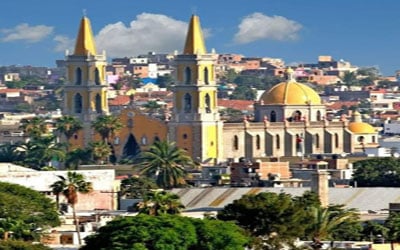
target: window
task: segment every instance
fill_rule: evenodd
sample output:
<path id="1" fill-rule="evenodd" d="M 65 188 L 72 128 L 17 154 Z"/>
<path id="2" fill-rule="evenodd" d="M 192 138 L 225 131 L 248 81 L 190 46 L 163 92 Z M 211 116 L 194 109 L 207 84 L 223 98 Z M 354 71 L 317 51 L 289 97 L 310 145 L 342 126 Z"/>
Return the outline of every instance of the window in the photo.
<path id="1" fill-rule="evenodd" d="M 81 94 L 77 93 L 74 98 L 74 109 L 75 113 L 79 113 L 78 114 L 82 113 L 82 98 Z"/>
<path id="2" fill-rule="evenodd" d="M 76 70 L 75 75 L 75 81 L 76 85 L 81 85 L 82 83 L 82 72 L 81 68 L 78 67 Z"/>
<path id="3" fill-rule="evenodd" d="M 184 112 L 186 113 L 190 113 L 192 108 L 191 105 L 191 95 L 187 93 L 186 93 L 184 97 Z"/>
<path id="4" fill-rule="evenodd" d="M 280 149 L 280 136 L 278 135 L 276 135 L 276 148 L 279 149 Z"/>
<path id="5" fill-rule="evenodd" d="M 191 82 L 191 69 L 188 67 L 186 67 L 185 72 L 185 84 L 190 84 Z"/>
<path id="6" fill-rule="evenodd" d="M 127 127 L 129 128 L 133 128 L 133 125 L 134 123 L 132 118 L 129 118 L 127 121 Z"/>
<path id="7" fill-rule="evenodd" d="M 318 109 L 317 114 L 317 118 L 316 116 L 317 120 L 317 121 L 321 121 L 321 113 Z"/>
<path id="8" fill-rule="evenodd" d="M 316 148 L 320 148 L 320 139 L 318 134 L 315 134 L 314 140 L 315 138 L 315 144 Z"/>
<path id="9" fill-rule="evenodd" d="M 376 139 L 375 136 L 372 136 L 372 143 L 376 143 Z"/>
<path id="10" fill-rule="evenodd" d="M 270 116 L 270 121 L 272 122 L 276 122 L 276 112 L 275 111 L 271 111 Z"/>
<path id="11" fill-rule="evenodd" d="M 210 98 L 209 94 L 206 94 L 205 97 L 205 109 L 206 113 L 211 113 L 210 102 Z"/>
<path id="12" fill-rule="evenodd" d="M 335 143 L 335 147 L 338 148 L 339 146 L 339 137 L 337 133 L 335 133 L 334 136 Z"/>
<path id="13" fill-rule="evenodd" d="M 144 134 L 141 139 L 141 144 L 143 145 L 147 145 L 147 138 Z"/>
<path id="14" fill-rule="evenodd" d="M 100 74 L 98 68 L 96 68 L 94 72 L 95 79 L 95 83 L 96 85 L 100 85 L 101 84 L 100 79 Z"/>
<path id="15" fill-rule="evenodd" d="M 103 113 L 102 112 L 101 97 L 98 93 L 95 98 L 95 104 L 96 112 L 99 114 Z"/>
<path id="16" fill-rule="evenodd" d="M 258 151 L 261 147 L 261 140 L 260 135 L 256 135 L 256 148 Z"/>
<path id="17" fill-rule="evenodd" d="M 204 81 L 207 86 L 209 83 L 209 74 L 207 66 L 204 70 Z"/>
<path id="18" fill-rule="evenodd" d="M 235 135 L 233 139 L 233 146 L 234 150 L 238 150 L 239 148 L 239 140 L 237 135 Z"/>
<path id="19" fill-rule="evenodd" d="M 189 136 L 185 133 L 184 135 L 183 133 L 183 139 L 185 139 L 185 141 L 188 137 Z"/>

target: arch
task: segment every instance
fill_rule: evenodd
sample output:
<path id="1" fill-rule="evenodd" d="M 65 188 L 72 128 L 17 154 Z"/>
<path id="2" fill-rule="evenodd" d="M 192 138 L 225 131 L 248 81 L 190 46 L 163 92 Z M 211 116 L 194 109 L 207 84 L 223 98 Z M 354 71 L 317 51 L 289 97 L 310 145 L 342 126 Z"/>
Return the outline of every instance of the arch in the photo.
<path id="1" fill-rule="evenodd" d="M 205 67 L 204 72 L 204 81 L 206 85 L 209 85 L 209 72 L 207 67 Z"/>
<path id="2" fill-rule="evenodd" d="M 147 145 L 147 140 L 148 142 L 146 135 L 143 135 L 141 138 L 141 144 L 143 145 Z"/>
<path id="3" fill-rule="evenodd" d="M 159 142 L 160 140 L 160 138 L 156 135 L 154 138 L 154 142 Z"/>
<path id="4" fill-rule="evenodd" d="M 234 150 L 238 150 L 239 148 L 239 139 L 237 135 L 235 135 L 233 139 L 233 148 Z"/>
<path id="5" fill-rule="evenodd" d="M 100 94 L 96 94 L 95 101 L 95 105 L 96 113 L 101 114 L 102 112 L 101 98 Z"/>
<path id="6" fill-rule="evenodd" d="M 185 84 L 190 84 L 191 82 L 191 71 L 190 67 L 186 67 L 185 70 Z"/>
<path id="7" fill-rule="evenodd" d="M 82 113 L 82 97 L 80 93 L 77 93 L 74 97 L 74 112 L 79 114 Z"/>
<path id="8" fill-rule="evenodd" d="M 270 114 L 270 122 L 276 122 L 277 118 L 276 117 L 276 113 L 273 109 Z"/>
<path id="9" fill-rule="evenodd" d="M 321 115 L 321 111 L 319 109 L 316 114 L 316 117 L 317 121 L 321 121 L 322 119 Z"/>
<path id="10" fill-rule="evenodd" d="M 205 95 L 205 109 L 206 113 L 211 113 L 210 102 L 210 97 L 208 93 Z"/>
<path id="11" fill-rule="evenodd" d="M 261 147 L 261 140 L 260 135 L 256 135 L 256 148 L 258 151 Z"/>
<path id="12" fill-rule="evenodd" d="M 276 138 L 276 148 L 279 149 L 280 149 L 280 137 L 277 133 Z"/>
<path id="13" fill-rule="evenodd" d="M 335 148 L 338 148 L 339 146 L 339 137 L 337 133 L 334 134 Z"/>
<path id="14" fill-rule="evenodd" d="M 192 108 L 192 100 L 191 102 L 192 98 L 191 95 L 188 93 L 186 93 L 184 97 L 184 112 L 186 113 L 190 113 Z"/>
<path id="15" fill-rule="evenodd" d="M 129 118 L 127 121 L 127 127 L 129 128 L 133 128 L 134 122 L 132 118 Z"/>
<path id="16" fill-rule="evenodd" d="M 102 84 L 101 83 L 100 78 L 100 73 L 97 67 L 94 71 L 95 84 L 98 85 Z"/>
<path id="17" fill-rule="evenodd" d="M 130 134 L 126 143 L 124 146 L 123 151 L 123 157 L 126 158 L 131 158 L 137 156 L 140 152 L 140 147 L 136 139 L 133 134 Z"/>
<path id="18" fill-rule="evenodd" d="M 77 69 L 76 67 L 75 76 L 75 81 L 76 85 L 81 85 L 82 83 L 82 71 L 80 67 L 78 67 Z"/>

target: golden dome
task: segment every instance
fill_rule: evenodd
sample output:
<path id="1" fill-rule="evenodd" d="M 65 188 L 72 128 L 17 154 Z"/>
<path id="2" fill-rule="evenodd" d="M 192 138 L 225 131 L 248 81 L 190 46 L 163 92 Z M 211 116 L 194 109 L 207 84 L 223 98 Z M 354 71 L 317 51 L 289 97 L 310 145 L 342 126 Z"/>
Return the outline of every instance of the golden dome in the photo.
<path id="1" fill-rule="evenodd" d="M 313 89 L 303 84 L 293 81 L 283 82 L 276 85 L 268 91 L 264 92 L 259 100 L 265 104 L 283 104 L 296 105 L 317 104 L 321 104 L 321 99 L 318 93 L 313 90 Z"/>
<path id="2" fill-rule="evenodd" d="M 370 124 L 362 122 L 350 122 L 348 127 L 351 132 L 358 134 L 365 134 L 376 133 L 375 129 Z"/>

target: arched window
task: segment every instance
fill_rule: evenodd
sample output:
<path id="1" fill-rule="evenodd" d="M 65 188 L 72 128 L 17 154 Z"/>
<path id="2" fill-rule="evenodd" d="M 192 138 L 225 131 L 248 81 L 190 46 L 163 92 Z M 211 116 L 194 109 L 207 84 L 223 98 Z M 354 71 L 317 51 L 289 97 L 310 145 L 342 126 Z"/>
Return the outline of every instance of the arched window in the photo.
<path id="1" fill-rule="evenodd" d="M 96 112 L 99 114 L 103 113 L 102 112 L 101 97 L 98 93 L 95 98 L 95 104 Z"/>
<path id="2" fill-rule="evenodd" d="M 375 136 L 372 136 L 372 143 L 376 143 L 376 139 Z"/>
<path id="3" fill-rule="evenodd" d="M 191 69 L 188 67 L 186 67 L 185 70 L 185 84 L 190 84 L 191 82 Z"/>
<path id="4" fill-rule="evenodd" d="M 210 102 L 210 98 L 209 94 L 206 94 L 205 97 L 205 109 L 206 113 L 211 113 Z"/>
<path id="5" fill-rule="evenodd" d="M 94 72 L 95 79 L 95 83 L 96 85 L 100 85 L 101 83 L 100 78 L 100 74 L 98 68 L 96 68 Z"/>
<path id="6" fill-rule="evenodd" d="M 276 135 L 276 148 L 279 149 L 280 149 L 280 136 L 278 135 Z"/>
<path id="7" fill-rule="evenodd" d="M 75 75 L 75 81 L 76 85 L 81 85 L 82 83 L 82 72 L 81 68 L 78 67 L 76 70 Z"/>
<path id="8" fill-rule="evenodd" d="M 191 99 L 191 95 L 187 93 L 186 93 L 184 97 L 184 112 L 186 113 L 190 113 L 192 108 Z"/>
<path id="9" fill-rule="evenodd" d="M 143 145 L 147 145 L 147 138 L 144 134 L 141 139 L 141 144 Z"/>
<path id="10" fill-rule="evenodd" d="M 237 135 L 235 135 L 233 139 L 233 146 L 234 150 L 238 150 L 239 148 L 239 140 Z"/>
<path id="11" fill-rule="evenodd" d="M 302 115 L 301 111 L 297 110 L 298 111 L 295 111 L 292 118 L 293 118 L 293 121 L 297 121 L 295 122 L 301 121 L 301 117 Z"/>
<path id="12" fill-rule="evenodd" d="M 335 147 L 338 148 L 339 146 L 339 137 L 337 133 L 335 133 L 334 136 L 335 143 Z"/>
<path id="13" fill-rule="evenodd" d="M 261 140 L 260 135 L 256 135 L 256 148 L 258 151 L 261 147 Z"/>
<path id="14" fill-rule="evenodd" d="M 81 94 L 77 93 L 74 98 L 74 109 L 75 113 L 79 113 L 78 114 L 82 113 L 82 98 Z"/>
<path id="15" fill-rule="evenodd" d="M 318 134 L 315 134 L 315 139 L 314 137 L 315 141 L 315 144 L 316 148 L 320 148 L 320 138 Z"/>
<path id="16" fill-rule="evenodd" d="M 207 66 L 204 70 L 204 81 L 207 86 L 209 83 L 209 74 Z"/>
<path id="17" fill-rule="evenodd" d="M 160 140 L 161 139 L 157 136 L 154 137 L 154 142 L 159 142 Z"/>
<path id="18" fill-rule="evenodd" d="M 276 122 L 276 112 L 275 111 L 271 111 L 270 116 L 270 122 Z"/>
<path id="19" fill-rule="evenodd" d="M 317 120 L 317 121 L 321 121 L 321 113 L 318 109 L 317 114 L 317 118 L 316 116 Z"/>

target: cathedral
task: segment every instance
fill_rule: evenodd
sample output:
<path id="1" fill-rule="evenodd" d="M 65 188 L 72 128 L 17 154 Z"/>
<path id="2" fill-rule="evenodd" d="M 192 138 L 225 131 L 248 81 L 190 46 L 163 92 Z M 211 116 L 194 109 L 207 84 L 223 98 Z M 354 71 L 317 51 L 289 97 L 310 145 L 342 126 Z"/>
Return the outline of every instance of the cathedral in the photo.
<path id="1" fill-rule="evenodd" d="M 266 91 L 254 104 L 254 120 L 244 118 L 242 122 L 231 123 L 222 121 L 218 111 L 217 86 L 215 70 L 218 55 L 214 52 L 207 52 L 199 18 L 194 14 L 190 20 L 183 51 L 175 57 L 175 85 L 173 91 L 173 108 L 170 119 L 162 120 L 147 116 L 134 107 L 134 103 L 129 107 L 112 114 L 119 117 L 124 127 L 115 134 L 109 142 L 117 159 L 134 156 L 139 152 L 145 150 L 156 140 L 167 140 L 176 142 L 176 145 L 184 149 L 197 161 L 207 164 L 214 164 L 242 157 L 250 159 L 263 157 L 304 156 L 312 154 L 337 154 L 363 152 L 367 148 L 374 148 L 378 146 L 378 134 L 372 126 L 363 122 L 359 113 L 355 111 L 349 121 L 345 117 L 338 121 L 326 120 L 326 108 L 317 92 L 307 85 L 296 82 L 292 69 L 288 68 L 286 72 L 287 80 Z M 83 17 L 80 24 L 74 52 L 66 55 L 67 81 L 64 90 L 64 115 L 71 115 L 81 120 L 84 125 L 82 130 L 75 134 L 70 143 L 75 147 L 84 147 L 94 140 L 99 139 L 91 127 L 91 123 L 99 116 L 111 114 L 108 107 L 107 92 L 109 87 L 106 81 L 106 55 L 97 53 L 90 22 L 87 17 Z"/>

